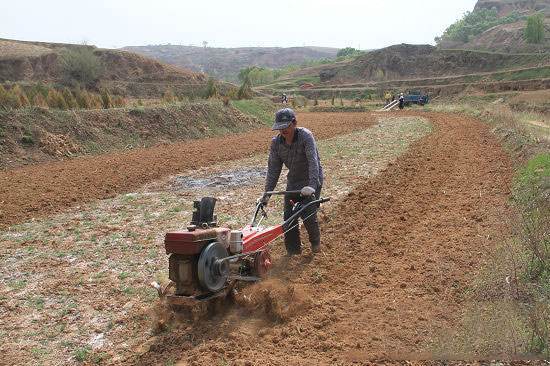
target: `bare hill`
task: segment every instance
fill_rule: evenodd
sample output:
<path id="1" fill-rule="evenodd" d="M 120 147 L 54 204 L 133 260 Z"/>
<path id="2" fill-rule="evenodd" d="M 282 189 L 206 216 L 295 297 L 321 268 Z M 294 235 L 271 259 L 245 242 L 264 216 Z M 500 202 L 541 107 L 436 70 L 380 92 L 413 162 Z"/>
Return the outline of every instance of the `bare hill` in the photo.
<path id="1" fill-rule="evenodd" d="M 168 87 L 191 89 L 204 87 L 206 80 L 205 75 L 162 63 L 158 61 L 133 53 L 119 50 L 101 49 L 94 46 L 19 41 L 0 39 L 0 83 L 9 82 L 17 82 L 28 83 L 40 81 L 49 82 L 62 82 L 62 70 L 60 66 L 62 52 L 69 49 L 88 48 L 100 59 L 103 71 L 98 84 L 109 88 L 120 94 L 139 96 L 158 95 Z"/>
<path id="2" fill-rule="evenodd" d="M 203 72 L 218 78 L 230 81 L 236 81 L 239 70 L 251 66 L 257 66 L 273 68 L 281 68 L 293 64 L 301 64 L 308 61 L 326 58 L 335 58 L 338 51 L 336 48 L 308 47 L 293 47 L 289 48 L 269 47 L 219 48 L 172 45 L 152 45 L 146 46 L 125 47 L 123 49 L 144 55 L 166 63 L 190 69 L 199 72 Z"/>
<path id="3" fill-rule="evenodd" d="M 409 79 L 428 77 L 451 76 L 493 71 L 522 66 L 539 66 L 549 62 L 547 55 L 518 55 L 460 50 L 442 50 L 430 45 L 415 45 L 401 44 L 370 52 L 351 62 L 331 65 L 323 67 L 318 72 L 321 82 L 336 84 L 355 82 L 378 81 Z"/>

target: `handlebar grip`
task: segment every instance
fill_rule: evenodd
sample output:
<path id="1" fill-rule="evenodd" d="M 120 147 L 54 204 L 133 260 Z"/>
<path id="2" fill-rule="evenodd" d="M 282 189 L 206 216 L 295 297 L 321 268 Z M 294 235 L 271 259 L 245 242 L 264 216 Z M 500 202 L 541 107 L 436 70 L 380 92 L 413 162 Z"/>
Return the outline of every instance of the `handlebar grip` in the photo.
<path id="1" fill-rule="evenodd" d="M 321 199 L 319 202 L 320 204 L 323 203 L 328 202 L 332 199 L 330 198 L 323 198 L 325 199 Z"/>

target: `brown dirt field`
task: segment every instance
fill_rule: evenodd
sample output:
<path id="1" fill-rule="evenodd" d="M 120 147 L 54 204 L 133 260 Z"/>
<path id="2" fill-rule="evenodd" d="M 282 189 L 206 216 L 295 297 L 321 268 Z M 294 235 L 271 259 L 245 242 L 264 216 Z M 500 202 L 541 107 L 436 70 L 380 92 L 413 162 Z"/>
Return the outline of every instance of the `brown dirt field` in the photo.
<path id="1" fill-rule="evenodd" d="M 270 138 L 274 134 L 268 127 L 242 134 L 196 141 L 180 143 L 146 149 L 137 149 L 130 152 L 107 154 L 95 157 L 84 157 L 68 161 L 51 163 L 0 172 L 0 228 L 36 217 L 42 217 L 69 207 L 99 199 L 112 197 L 119 193 L 130 192 L 147 182 L 185 170 L 213 164 L 217 162 L 238 159 L 267 150 Z M 313 129 L 318 140 L 364 128 L 376 123 L 373 115 L 357 114 L 300 113 L 298 117 L 300 125 Z M 342 116 L 347 123 L 341 122 Z"/>
<path id="2" fill-rule="evenodd" d="M 202 365 L 207 364 L 272 365 L 348 364 L 391 359 L 476 359 L 488 357 L 473 350 L 468 355 L 448 354 L 444 348 L 435 354 L 434 349 L 440 336 L 454 333 L 459 326 L 469 287 L 498 240 L 503 215 L 507 212 L 512 169 L 510 160 L 486 125 L 467 117 L 432 113 L 422 115 L 431 119 L 435 127 L 434 132 L 413 144 L 409 151 L 375 177 L 366 181 L 358 181 L 355 190 L 322 221 L 324 252 L 313 258 L 306 255 L 277 264 L 272 280 L 245 290 L 253 310 L 245 306 L 197 323 L 179 323 L 144 346 L 142 356 L 131 362 L 144 365 L 157 364 Z"/>

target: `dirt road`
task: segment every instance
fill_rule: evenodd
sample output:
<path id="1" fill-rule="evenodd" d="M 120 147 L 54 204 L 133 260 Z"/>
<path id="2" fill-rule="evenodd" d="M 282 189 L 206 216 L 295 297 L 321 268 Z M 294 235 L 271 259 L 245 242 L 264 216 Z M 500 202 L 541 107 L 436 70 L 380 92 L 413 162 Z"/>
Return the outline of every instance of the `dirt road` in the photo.
<path id="1" fill-rule="evenodd" d="M 108 154 L 28 167 L 4 172 L 0 172 L 0 228 L 36 217 L 42 217 L 69 207 L 99 199 L 112 197 L 120 193 L 129 192 L 150 181 L 185 170 L 210 165 L 220 161 L 234 160 L 267 150 L 270 139 L 274 132 L 266 128 L 247 133 L 189 142 L 185 142 L 146 149 L 137 149 L 130 152 Z M 364 114 L 330 114 L 303 113 L 298 116 L 300 125 L 314 130 L 317 138 L 322 139 L 368 127 L 376 122 L 372 115 Z"/>
<path id="2" fill-rule="evenodd" d="M 469 358 L 482 357 L 473 350 L 467 355 L 447 354 L 445 349 L 433 354 L 438 339 L 444 334 L 452 334 L 459 325 L 466 290 L 494 246 L 501 216 L 506 210 L 512 171 L 509 159 L 485 125 L 478 121 L 460 116 L 429 114 L 436 128 L 432 134 L 416 142 L 410 150 L 375 178 L 357 184 L 356 189 L 323 222 L 324 253 L 312 259 L 306 256 L 279 263 L 272 280 L 251 288 L 238 300 L 241 305 L 212 319 L 193 324 L 180 324 L 155 339 L 136 362 L 143 365 L 177 362 L 182 365 L 224 364 L 261 365 L 277 365 L 346 364 L 371 360 L 464 357 Z"/>

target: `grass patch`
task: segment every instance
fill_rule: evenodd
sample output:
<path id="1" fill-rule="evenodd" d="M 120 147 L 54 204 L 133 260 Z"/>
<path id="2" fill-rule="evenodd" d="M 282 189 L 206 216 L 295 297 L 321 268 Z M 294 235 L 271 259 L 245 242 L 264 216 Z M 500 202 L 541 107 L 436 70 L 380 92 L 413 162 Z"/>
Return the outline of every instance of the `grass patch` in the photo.
<path id="1" fill-rule="evenodd" d="M 522 274 L 519 279 L 520 283 L 524 286 L 529 299 L 528 303 L 531 333 L 529 351 L 550 358 L 550 221 L 550 153 L 543 153 L 534 157 L 518 170 L 514 182 L 513 197 L 520 210 L 522 219 L 519 235 L 527 260 Z"/>
<path id="2" fill-rule="evenodd" d="M 256 98 L 252 99 L 235 100 L 231 102 L 232 106 L 240 111 L 245 114 L 250 115 L 258 119 L 267 125 L 271 125 L 273 121 L 276 110 L 276 105 L 269 100 L 265 98 Z"/>
<path id="3" fill-rule="evenodd" d="M 73 351 L 73 355 L 76 361 L 77 360 L 79 362 L 83 362 L 87 360 L 90 354 L 91 350 L 91 348 L 87 346 L 85 347 L 78 348 Z"/>
<path id="4" fill-rule="evenodd" d="M 497 81 L 515 81 L 520 80 L 541 79 L 550 78 L 550 67 L 545 67 L 541 68 L 530 69 L 513 72 L 500 73 L 492 75 L 492 78 Z"/>
<path id="5" fill-rule="evenodd" d="M 513 182 L 512 199 L 520 215 L 513 218 L 512 227 L 516 229 L 507 247 L 495 252 L 486 273 L 480 273 L 473 290 L 479 293 L 476 298 L 483 299 L 472 306 L 469 313 L 489 314 L 478 320 L 478 325 L 485 321 L 489 330 L 481 341 L 492 341 L 482 346 L 494 350 L 512 340 L 514 341 L 506 347 L 507 354 L 516 355 L 526 354 L 531 356 L 550 358 L 550 235 L 550 157 L 548 144 L 543 131 L 532 128 L 527 121 L 534 120 L 544 121 L 547 117 L 542 114 L 512 111 L 505 102 L 484 105 L 480 102 L 485 97 L 479 97 L 467 103 L 459 104 L 436 104 L 424 107 L 425 109 L 451 113 L 465 113 L 488 123 L 513 158 L 518 157 L 517 168 Z M 503 319 L 491 335 L 491 317 Z M 502 335 L 499 339 L 495 338 L 497 331 Z M 508 303 L 504 312 L 502 304 Z M 463 344 L 472 344 L 470 339 Z M 502 278 L 507 278 L 504 284 Z"/>

